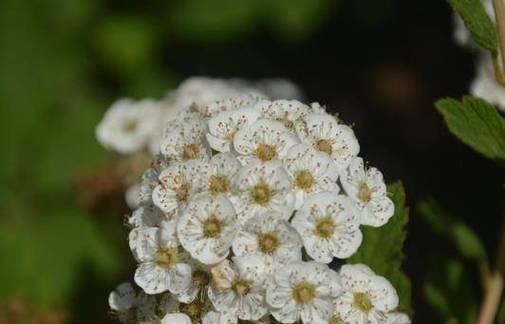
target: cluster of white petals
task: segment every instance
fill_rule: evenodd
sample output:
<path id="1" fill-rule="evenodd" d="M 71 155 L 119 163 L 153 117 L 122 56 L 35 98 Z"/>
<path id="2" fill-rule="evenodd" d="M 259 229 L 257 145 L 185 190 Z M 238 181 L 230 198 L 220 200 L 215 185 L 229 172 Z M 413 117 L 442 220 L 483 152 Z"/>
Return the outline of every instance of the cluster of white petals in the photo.
<path id="1" fill-rule="evenodd" d="M 301 99 L 303 95 L 300 89 L 290 81 L 283 79 L 269 79 L 261 80 L 255 83 L 240 79 L 232 79 L 228 80 L 203 77 L 193 77 L 184 81 L 174 90 L 168 92 L 165 97 L 159 100 L 151 99 L 136 100 L 130 99 L 121 99 L 113 103 L 96 129 L 96 138 L 103 147 L 119 154 L 124 158 L 130 158 L 145 154 L 154 156 L 160 153 L 161 146 L 164 131 L 171 122 L 178 119 L 183 114 L 191 114 L 195 111 L 201 114 L 207 114 L 206 110 L 220 109 L 218 101 L 234 97 L 260 96 L 273 99 L 278 98 Z M 139 206 L 140 200 L 138 199 L 140 187 L 139 180 L 136 176 L 126 179 L 130 186 L 125 193 L 126 201 L 129 207 L 133 209 Z M 212 134 L 206 135 L 212 137 Z"/>
<path id="2" fill-rule="evenodd" d="M 138 295 L 130 284 L 122 284 L 110 296 L 110 307 L 122 323 L 208 323 L 223 324 L 247 321 L 254 323 L 410 323 L 407 316 L 397 312 L 398 296 L 391 284 L 364 265 L 345 265 L 338 271 L 328 267 L 335 259 L 343 260 L 356 253 L 362 242 L 361 226 L 379 227 L 387 223 L 394 213 L 394 204 L 388 196 L 382 173 L 374 167 L 367 166 L 359 155 L 360 147 L 352 129 L 327 112 L 318 104 L 307 105 L 295 100 L 273 100 L 258 92 L 239 93 L 216 84 L 203 91 L 196 80 L 184 84 L 178 91 L 191 92 L 197 100 L 187 100 L 163 129 L 155 161 L 144 174 L 139 189 L 139 205 L 128 219 L 130 228 L 129 245 L 137 264 L 134 281 L 141 291 Z"/>

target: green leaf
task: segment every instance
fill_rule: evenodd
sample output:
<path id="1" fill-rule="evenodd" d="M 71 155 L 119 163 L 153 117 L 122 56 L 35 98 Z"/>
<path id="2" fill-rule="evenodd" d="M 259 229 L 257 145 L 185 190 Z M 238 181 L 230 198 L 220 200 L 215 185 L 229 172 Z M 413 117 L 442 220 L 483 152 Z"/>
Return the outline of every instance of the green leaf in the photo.
<path id="1" fill-rule="evenodd" d="M 110 279 L 115 277 L 119 272 L 121 264 L 119 255 L 100 231 L 91 217 L 72 209 L 47 211 L 35 221 L 25 222 L 1 221 L 0 226 L 0 253 L 5 261 L 0 268 L 0 275 L 5 279 L 0 286 L 0 301 L 15 295 L 26 297 L 37 304 L 47 306 L 65 303 L 74 292 L 75 287 L 79 282 L 82 268 L 87 265 L 102 277 Z"/>
<path id="2" fill-rule="evenodd" d="M 409 280 L 403 272 L 401 268 L 404 257 L 402 249 L 406 236 L 406 226 L 408 222 L 409 209 L 406 205 L 406 199 L 404 189 L 401 182 L 397 182 L 388 186 L 388 190 L 395 205 L 395 211 L 394 215 L 387 224 L 379 228 L 364 226 L 362 228 L 364 239 L 358 251 L 352 257 L 348 259 L 348 263 L 362 263 L 368 265 L 378 274 L 388 279 L 396 289 L 400 297 L 400 310 L 411 313 L 411 285 Z"/>
<path id="3" fill-rule="evenodd" d="M 450 98 L 439 100 L 436 104 L 438 111 L 442 114 L 449 129 L 457 138 L 478 152 L 489 158 L 505 161 L 505 122 L 503 117 L 497 112 L 496 108 L 484 100 L 478 98 L 466 97 L 461 102 Z"/>
<path id="4" fill-rule="evenodd" d="M 425 295 L 428 302 L 435 310 L 441 322 L 453 322 L 470 324 L 475 322 L 478 306 L 478 301 L 476 292 L 472 284 L 471 276 L 466 272 L 465 267 L 461 262 L 453 260 L 441 260 L 437 259 L 433 264 L 432 269 L 428 277 L 428 281 L 424 288 Z"/>
<path id="5" fill-rule="evenodd" d="M 422 201 L 418 206 L 419 214 L 429 223 L 437 234 L 450 240 L 453 245 L 460 255 L 466 258 L 478 261 L 484 261 L 488 258 L 483 244 L 475 232 L 466 224 L 454 218 L 449 217 L 445 211 L 433 200 Z"/>
<path id="6" fill-rule="evenodd" d="M 495 26 L 486 12 L 480 0 L 448 0 L 453 8 L 461 17 L 466 27 L 470 32 L 475 42 L 480 46 L 490 51 L 494 56 L 497 52 L 497 35 Z"/>
<path id="7" fill-rule="evenodd" d="M 497 323 L 505 323 L 505 300 L 504 300 L 499 307 L 496 320 L 497 320 Z"/>

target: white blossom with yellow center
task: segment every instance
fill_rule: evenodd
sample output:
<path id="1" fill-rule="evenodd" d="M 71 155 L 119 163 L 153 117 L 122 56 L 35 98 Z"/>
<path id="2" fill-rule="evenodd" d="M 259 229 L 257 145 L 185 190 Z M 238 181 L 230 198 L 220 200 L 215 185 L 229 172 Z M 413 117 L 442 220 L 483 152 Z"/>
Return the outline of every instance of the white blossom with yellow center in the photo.
<path id="1" fill-rule="evenodd" d="M 153 100 L 148 99 L 136 102 L 130 99 L 122 99 L 113 103 L 96 129 L 96 136 L 98 141 L 106 148 L 117 152 L 121 154 L 130 154 L 140 152 L 147 146 L 152 129 L 155 127 L 160 111 L 158 103 Z"/>
<path id="2" fill-rule="evenodd" d="M 289 176 L 283 167 L 277 163 L 253 163 L 242 168 L 236 177 L 235 186 L 235 191 L 237 195 L 236 201 L 237 213 L 242 224 L 252 217 L 263 214 L 269 211 L 274 211 L 278 213 L 282 219 L 288 220 L 291 215 L 293 208 L 292 203 L 289 199 L 288 195 L 291 190 L 291 182 Z"/>
<path id="3" fill-rule="evenodd" d="M 232 153 L 219 153 L 214 155 L 209 162 L 202 166 L 202 171 L 205 183 L 203 191 L 212 196 L 216 196 L 223 195 L 229 198 L 234 198 L 233 191 L 233 183 L 237 174 L 241 168 L 241 164 Z"/>
<path id="4" fill-rule="evenodd" d="M 263 100 L 258 106 L 261 111 L 263 116 L 268 119 L 273 120 L 279 121 L 287 128 L 292 131 L 295 131 L 296 127 L 295 126 L 305 117 L 311 112 L 311 108 L 308 106 L 296 100 L 274 100 L 276 101 Z"/>
<path id="5" fill-rule="evenodd" d="M 312 113 L 305 117 L 303 121 L 297 125 L 298 134 L 303 142 L 311 146 L 330 157 L 335 163 L 339 170 L 344 170 L 359 153 L 360 147 L 352 129 L 348 126 L 340 123 L 332 116 L 326 113 Z"/>
<path id="6" fill-rule="evenodd" d="M 229 313 L 242 320 L 258 320 L 264 316 L 267 312 L 267 307 L 264 300 L 264 290 L 266 278 L 265 267 L 261 259 L 256 256 L 246 256 L 242 257 L 233 257 L 233 263 L 227 260 L 212 269 L 213 279 L 211 287 L 209 291 L 209 298 L 217 311 Z"/>
<path id="7" fill-rule="evenodd" d="M 198 118 L 188 118 L 167 127 L 161 147 L 161 152 L 167 159 L 186 162 L 187 161 L 201 160 L 206 161 L 210 158 L 210 149 L 205 139 L 206 133 L 206 123 L 204 119 Z"/>
<path id="8" fill-rule="evenodd" d="M 359 228 L 359 222 L 356 208 L 352 202 L 348 197 L 327 192 L 311 195 L 296 213 L 292 221 L 292 226 L 297 230 L 301 237 L 305 248 L 310 257 L 319 262 L 326 263 L 330 263 L 334 257 L 341 259 L 347 258 L 356 252 L 362 241 L 362 234 Z"/>
<path id="9" fill-rule="evenodd" d="M 293 262 L 301 260 L 301 252 L 302 244 L 297 232 L 281 217 L 274 212 L 268 212 L 263 215 L 253 217 L 245 223 L 241 230 L 233 242 L 233 251 L 236 256 L 256 255 L 262 258 L 267 272 L 271 274 L 278 267 Z"/>
<path id="10" fill-rule="evenodd" d="M 339 272 L 344 293 L 335 300 L 335 307 L 336 313 L 342 318 L 345 323 L 372 323 L 377 324 L 382 323 L 386 323 L 390 312 L 396 311 L 399 301 L 398 296 L 393 286 L 384 278 L 375 274 L 367 265 L 360 264 L 354 265 L 343 265 Z"/>
<path id="11" fill-rule="evenodd" d="M 202 195 L 197 198 L 193 199 L 180 217 L 177 224 L 177 235 L 183 247 L 190 253 L 192 257 L 204 264 L 210 265 L 215 264 L 223 260 L 228 256 L 230 248 L 239 228 L 238 220 L 233 206 L 227 197 L 221 196 L 214 197 L 207 195 Z"/>
<path id="12" fill-rule="evenodd" d="M 384 225 L 394 214 L 394 204 L 387 195 L 387 189 L 381 172 L 377 169 L 373 167 L 365 168 L 364 163 L 362 158 L 356 158 L 342 174 L 340 178 L 343 187 L 348 196 L 355 201 L 361 213 L 360 218 L 361 224 L 378 227 Z"/>
<path id="13" fill-rule="evenodd" d="M 307 198 L 312 194 L 324 191 L 333 192 L 335 195 L 339 193 L 340 188 L 337 182 L 339 174 L 338 169 L 331 159 L 325 154 L 315 150 L 313 147 L 305 144 L 300 144 L 292 147 L 288 152 L 283 164 L 290 175 L 293 186 L 293 190 L 291 194 L 295 204 L 295 208 L 299 209 Z"/>
<path id="14" fill-rule="evenodd" d="M 189 285 L 191 278 L 191 268 L 188 263 L 188 254 L 180 249 L 180 245 L 176 238 L 174 221 L 165 221 L 160 224 L 160 227 L 143 227 L 137 228 L 131 231 L 129 237 L 129 244 L 134 256 L 139 263 L 134 277 L 136 284 L 140 286 L 147 294 L 156 294 L 168 291 L 175 293 L 184 291 Z"/>
<path id="15" fill-rule="evenodd" d="M 304 323 L 314 323 L 319 324 L 326 323 L 332 314 L 333 306 L 332 301 L 342 293 L 341 286 L 338 274 L 334 271 L 330 269 L 327 265 L 315 262 L 302 262 L 300 261 L 278 268 L 273 277 L 272 283 L 267 287 L 266 296 L 266 301 L 271 308 L 271 312 L 277 321 L 284 323 L 293 323 L 300 320 Z"/>
<path id="16" fill-rule="evenodd" d="M 282 124 L 282 122 L 261 118 L 254 122 L 251 126 L 243 128 L 236 133 L 234 139 L 234 146 L 235 150 L 238 154 L 237 158 L 244 164 L 255 162 L 259 162 L 264 163 L 278 160 L 284 158 L 290 148 L 299 142 L 298 137 Z"/>
<path id="17" fill-rule="evenodd" d="M 249 127 L 253 123 L 261 116 L 259 111 L 251 107 L 245 107 L 235 110 L 224 111 L 211 118 L 208 122 L 209 132 L 207 135 L 207 139 L 212 149 L 213 149 L 219 152 L 229 152 L 233 147 L 234 136 L 240 129 Z"/>
<path id="18" fill-rule="evenodd" d="M 181 211 L 196 194 L 205 190 L 206 180 L 204 176 L 205 174 L 201 171 L 205 164 L 194 161 L 189 163 L 174 163 L 160 173 L 159 178 L 159 183 L 153 191 L 152 195 L 153 203 L 165 213 L 169 215 Z"/>

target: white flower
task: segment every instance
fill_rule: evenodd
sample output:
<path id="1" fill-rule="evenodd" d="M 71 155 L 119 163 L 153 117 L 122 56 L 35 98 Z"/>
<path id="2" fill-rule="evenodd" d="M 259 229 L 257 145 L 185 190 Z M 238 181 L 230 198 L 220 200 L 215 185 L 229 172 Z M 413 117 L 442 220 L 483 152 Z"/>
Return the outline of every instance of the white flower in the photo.
<path id="1" fill-rule="evenodd" d="M 326 265 L 314 262 L 296 262 L 278 269 L 274 276 L 272 284 L 268 286 L 266 294 L 266 300 L 271 309 L 272 315 L 279 321 L 283 323 L 293 323 L 301 319 L 303 323 L 325 323 L 331 316 L 333 307 L 332 302 L 341 292 L 341 285 L 338 275 Z"/>
<path id="2" fill-rule="evenodd" d="M 264 301 L 265 269 L 261 259 L 255 256 L 234 257 L 232 265 L 227 259 L 212 269 L 213 279 L 211 287 L 209 291 L 209 298 L 217 311 L 228 312 L 243 320 L 257 320 L 264 316 L 267 312 L 267 308 Z"/>
<path id="3" fill-rule="evenodd" d="M 310 106 L 311 110 L 313 113 L 326 114 L 326 106 L 322 106 L 321 104 L 317 102 L 312 102 Z"/>
<path id="4" fill-rule="evenodd" d="M 206 106 L 216 101 L 231 97 L 236 97 L 248 93 L 247 89 L 241 89 L 231 82 L 219 79 L 215 79 L 203 77 L 193 77 L 182 82 L 172 96 L 173 104 L 179 107 L 188 107 L 193 105 L 199 109 L 203 109 L 200 112 L 202 116 L 207 116 Z"/>
<path id="5" fill-rule="evenodd" d="M 136 293 L 133 287 L 128 281 L 117 286 L 115 290 L 109 294 L 108 303 L 109 301 L 109 306 L 116 316 L 121 323 L 129 323 L 133 322 L 134 317 L 133 308 L 135 307 L 136 299 Z"/>
<path id="6" fill-rule="evenodd" d="M 479 60 L 477 66 L 477 74 L 470 87 L 470 93 L 474 96 L 482 98 L 491 103 L 497 106 L 500 110 L 505 111 L 505 86 L 504 86 L 497 82 L 495 75 L 491 58 L 488 54 L 483 54 Z"/>
<path id="7" fill-rule="evenodd" d="M 218 152 L 229 152 L 232 147 L 233 149 L 233 142 L 234 136 L 238 131 L 240 129 L 248 127 L 260 117 L 260 112 L 253 108 L 247 107 L 242 109 L 221 112 L 208 121 L 209 132 L 207 135 L 207 139 L 211 147 Z"/>
<path id="8" fill-rule="evenodd" d="M 253 163 L 243 168 L 238 175 L 235 184 L 235 189 L 237 193 L 237 211 L 240 221 L 243 223 L 253 216 L 260 215 L 268 211 L 277 211 L 283 219 L 287 220 L 291 216 L 292 208 L 292 202 L 289 201 L 288 197 L 291 187 L 289 176 L 280 164 L 272 163 L 263 164 L 261 163 Z"/>
<path id="9" fill-rule="evenodd" d="M 362 158 L 356 158 L 342 174 L 340 178 L 343 187 L 348 196 L 356 202 L 358 207 L 361 212 L 361 216 L 360 220 L 361 224 L 378 227 L 384 225 L 394 215 L 394 204 L 387 195 L 387 188 L 384 182 L 382 173 L 377 169 L 373 167 L 365 168 L 364 163 Z"/>
<path id="10" fill-rule="evenodd" d="M 151 203 L 152 204 L 144 204 L 136 209 L 128 219 L 128 224 L 133 227 L 152 227 L 159 226 L 162 220 L 168 219 L 159 208 L 155 206 Z"/>
<path id="11" fill-rule="evenodd" d="M 258 106 L 262 113 L 264 117 L 273 120 L 281 122 L 286 128 L 290 130 L 294 130 L 296 125 L 300 120 L 308 115 L 311 109 L 306 105 L 296 100 L 279 100 L 271 101 L 263 100 Z"/>
<path id="12" fill-rule="evenodd" d="M 153 129 L 155 127 L 159 108 L 156 102 L 151 100 L 144 100 L 137 102 L 127 99 L 123 99 L 114 103 L 109 109 L 102 120 L 98 125 L 96 129 L 96 136 L 99 142 L 105 147 L 123 154 L 130 154 L 140 151 L 145 147 Z"/>
<path id="13" fill-rule="evenodd" d="M 334 117 L 326 113 L 312 113 L 307 116 L 298 128 L 298 133 L 304 142 L 312 146 L 317 150 L 327 154 L 333 159 L 339 169 L 341 170 L 348 166 L 351 161 L 359 154 L 360 147 L 352 129 L 348 125 L 339 124 Z"/>
<path id="14" fill-rule="evenodd" d="M 371 324 L 387 323 L 388 313 L 394 310 L 398 305 L 399 299 L 394 287 L 384 278 L 375 274 L 368 266 L 360 264 L 354 265 L 343 265 L 340 270 L 340 274 L 344 293 L 336 299 L 335 304 L 336 310 L 338 314 L 345 323 L 360 324 L 373 323 Z"/>
<path id="15" fill-rule="evenodd" d="M 223 112 L 230 112 L 232 111 L 253 108 L 257 105 L 257 103 L 264 99 L 263 95 L 257 94 L 242 94 L 237 96 L 227 97 L 223 97 L 223 99 L 211 102 L 207 106 L 203 107 L 205 111 L 203 116 L 212 118 Z"/>
<path id="16" fill-rule="evenodd" d="M 204 177 L 206 180 L 206 184 L 203 190 L 205 192 L 212 196 L 224 195 L 230 198 L 232 195 L 232 187 L 235 176 L 241 168 L 240 162 L 230 153 L 220 153 L 213 156 L 208 164 L 204 164 Z"/>
<path id="17" fill-rule="evenodd" d="M 139 264 L 134 277 L 136 284 L 140 286 L 147 294 L 156 294 L 164 292 L 168 290 L 174 293 L 181 292 L 188 288 L 191 277 L 191 267 L 187 264 L 188 256 L 184 252 L 180 251 L 178 242 L 175 233 L 175 225 L 174 221 L 165 221 L 161 223 L 160 228 L 154 227 L 143 227 L 134 229 L 130 232 L 129 239 L 130 247 Z"/>
<path id="18" fill-rule="evenodd" d="M 199 118 L 190 118 L 169 126 L 163 136 L 164 137 L 161 146 L 161 152 L 167 159 L 179 161 L 202 160 L 208 160 L 210 155 L 210 151 L 205 139 L 206 129 L 206 125 L 204 120 Z"/>
<path id="19" fill-rule="evenodd" d="M 179 293 L 174 294 L 175 297 L 179 302 L 189 304 L 196 300 L 205 300 L 207 297 L 208 288 L 210 283 L 211 275 L 209 266 L 203 264 L 193 259 L 189 261 L 191 268 L 191 281 L 188 287 L 183 291 Z"/>
<path id="20" fill-rule="evenodd" d="M 348 258 L 357 250 L 361 243 L 362 237 L 355 207 L 351 200 L 345 196 L 341 195 L 336 195 L 329 192 L 322 192 L 311 196 L 307 199 L 301 209 L 297 211 L 292 221 L 292 226 L 299 232 L 308 255 L 318 262 L 330 263 L 334 257 L 342 259 Z"/>
<path id="21" fill-rule="evenodd" d="M 196 299 L 188 303 L 178 302 L 172 295 L 167 293 L 161 297 L 159 308 L 159 312 L 163 318 L 160 323 L 176 324 L 185 323 L 193 324 L 191 323 L 214 324 L 237 324 L 237 317 L 225 312 L 222 313 L 215 311 L 208 298 L 202 299 Z"/>
<path id="22" fill-rule="evenodd" d="M 237 322 L 237 317 L 236 315 L 229 312 L 225 312 L 209 311 L 202 319 L 202 324 L 236 324 Z"/>
<path id="23" fill-rule="evenodd" d="M 296 84 L 286 79 L 265 79 L 259 81 L 257 85 L 259 89 L 263 91 L 267 96 L 273 99 L 293 99 L 300 100 L 304 97 L 303 92 Z"/>
<path id="24" fill-rule="evenodd" d="M 235 255 L 242 256 L 254 254 L 260 256 L 265 264 L 267 273 L 272 273 L 278 266 L 289 263 L 301 260 L 301 241 L 295 230 L 290 226 L 288 222 L 281 219 L 281 217 L 274 212 L 268 212 L 263 215 L 254 217 L 247 221 L 233 243 L 233 251 Z"/>
<path id="25" fill-rule="evenodd" d="M 174 314 L 169 314 L 165 315 L 161 321 L 161 324 L 192 324 L 191 318 L 187 315 L 183 313 L 172 313 Z"/>
<path id="26" fill-rule="evenodd" d="M 151 167 L 144 172 L 142 176 L 140 188 L 140 204 L 152 204 L 152 194 L 154 190 L 159 184 L 159 176 L 162 170 L 166 169 L 168 167 L 168 163 L 163 157 L 159 155 L 153 160 Z"/>
<path id="27" fill-rule="evenodd" d="M 387 314 L 387 319 L 386 323 L 389 324 L 411 324 L 411 320 L 408 315 L 398 312 L 392 312 Z"/>
<path id="28" fill-rule="evenodd" d="M 338 177 L 338 170 L 336 166 L 326 154 L 320 152 L 305 144 L 300 144 L 292 147 L 284 160 L 284 164 L 286 169 L 290 175 L 293 186 L 293 192 L 295 204 L 295 208 L 299 209 L 309 194 L 325 191 L 330 191 L 338 194 L 340 189 L 337 183 Z"/>
<path id="29" fill-rule="evenodd" d="M 237 216 L 232 204 L 226 197 L 222 196 L 213 197 L 206 195 L 202 195 L 191 201 L 178 220 L 177 229 L 177 233 L 183 247 L 190 253 L 192 257 L 205 264 L 215 264 L 226 258 L 232 245 L 233 240 L 237 233 L 238 229 L 238 225 Z"/>
<path id="30" fill-rule="evenodd" d="M 109 305 L 118 321 L 125 324 L 144 323 L 150 322 L 156 319 L 156 301 L 154 296 L 149 296 L 142 292 L 138 294 L 135 291 L 132 285 L 128 282 L 119 285 L 109 296 Z"/>
<path id="31" fill-rule="evenodd" d="M 188 202 L 194 197 L 194 195 L 204 190 L 205 184 L 204 173 L 202 172 L 203 164 L 194 162 L 192 163 L 176 163 L 172 164 L 166 169 L 161 172 L 159 176 L 159 183 L 154 190 L 152 194 L 153 203 L 165 213 L 170 214 L 174 213 L 185 207 Z"/>
<path id="32" fill-rule="evenodd" d="M 267 162 L 283 158 L 291 147 L 298 143 L 298 138 L 293 134 L 280 122 L 264 119 L 259 119 L 249 127 L 243 128 L 236 133 L 234 139 L 234 148 L 239 155 L 238 159 L 244 164 L 254 161 Z"/>
<path id="33" fill-rule="evenodd" d="M 125 194 L 125 200 L 127 204 L 130 209 L 134 209 L 138 207 L 140 205 L 141 199 L 140 195 L 141 185 L 140 183 L 136 183 L 134 184 L 129 186 L 126 191 Z"/>

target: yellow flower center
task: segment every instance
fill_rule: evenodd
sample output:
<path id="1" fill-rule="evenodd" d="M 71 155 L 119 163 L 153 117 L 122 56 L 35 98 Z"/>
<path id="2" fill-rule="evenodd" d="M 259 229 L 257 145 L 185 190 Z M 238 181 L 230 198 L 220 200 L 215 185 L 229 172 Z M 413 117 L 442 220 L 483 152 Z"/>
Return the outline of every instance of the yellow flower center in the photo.
<path id="1" fill-rule="evenodd" d="M 225 176 L 211 176 L 209 179 L 209 191 L 213 194 L 226 193 L 230 191 L 230 184 L 228 178 Z"/>
<path id="2" fill-rule="evenodd" d="M 182 313 L 186 314 L 191 319 L 192 323 L 199 323 L 199 320 L 201 320 L 201 316 L 204 308 L 204 304 L 200 301 L 198 299 L 194 299 L 196 300 L 188 304 L 182 303 L 179 306 L 179 311 Z"/>
<path id="3" fill-rule="evenodd" d="M 312 188 L 315 183 L 314 179 L 311 172 L 307 170 L 300 170 L 302 171 L 298 171 L 295 173 L 294 182 L 295 186 L 300 189 L 304 191 L 309 192 Z"/>
<path id="4" fill-rule="evenodd" d="M 262 161 L 265 162 L 270 161 L 276 158 L 277 158 L 277 153 L 275 147 L 271 145 L 265 144 L 261 143 L 263 144 L 259 144 L 255 151 L 255 155 Z"/>
<path id="5" fill-rule="evenodd" d="M 336 229 L 336 225 L 332 218 L 328 216 L 317 220 L 317 221 L 315 225 L 315 234 L 320 237 L 326 239 L 330 238 L 334 233 Z"/>
<path id="6" fill-rule="evenodd" d="M 327 139 L 320 139 L 318 140 L 317 140 L 314 146 L 317 150 L 329 154 L 327 155 L 331 155 L 333 150 L 332 147 L 332 141 Z"/>
<path id="7" fill-rule="evenodd" d="M 215 238 L 221 234 L 223 225 L 222 222 L 215 217 L 210 217 L 203 222 L 203 233 L 206 238 Z"/>
<path id="8" fill-rule="evenodd" d="M 199 144 L 195 143 L 193 144 L 188 144 L 183 147 L 183 159 L 186 160 L 191 160 L 196 159 L 199 157 L 200 153 L 200 149 Z"/>
<path id="9" fill-rule="evenodd" d="M 366 182 L 363 182 L 360 187 L 358 195 L 359 199 L 363 202 L 366 203 L 370 202 L 371 198 L 372 191 L 371 190 L 367 184 Z"/>
<path id="10" fill-rule="evenodd" d="M 251 282 L 247 280 L 241 279 L 236 279 L 232 284 L 232 288 L 236 294 L 237 296 L 241 297 L 246 295 L 250 292 L 251 288 Z"/>
<path id="11" fill-rule="evenodd" d="M 331 316 L 328 322 L 328 324 L 344 324 L 344 321 L 337 315 L 332 315 L 332 318 Z"/>
<path id="12" fill-rule="evenodd" d="M 181 203 L 182 202 L 187 202 L 188 197 L 189 199 L 190 184 L 188 183 L 183 183 L 180 187 L 176 189 L 176 198 L 177 202 Z"/>
<path id="13" fill-rule="evenodd" d="M 266 254 L 270 254 L 274 253 L 277 249 L 279 244 L 279 241 L 277 235 L 273 233 L 264 233 L 258 237 L 258 243 L 261 251 Z"/>
<path id="14" fill-rule="evenodd" d="M 128 133 L 132 133 L 137 130 L 138 126 L 138 123 L 136 119 L 130 119 L 125 123 L 123 127 L 124 131 Z"/>
<path id="15" fill-rule="evenodd" d="M 177 248 L 171 247 L 161 247 L 155 252 L 154 259 L 156 264 L 162 268 L 166 270 L 170 269 L 173 265 L 174 266 L 177 260 L 177 252 L 178 252 Z"/>
<path id="16" fill-rule="evenodd" d="M 289 116 L 288 112 L 285 112 L 284 116 L 278 121 L 281 121 L 285 127 L 289 129 L 293 129 L 294 128 L 294 124 L 293 121 L 289 120 Z"/>
<path id="17" fill-rule="evenodd" d="M 315 298 L 316 292 L 315 286 L 307 282 L 302 282 L 300 283 L 299 283 L 293 288 L 292 293 L 293 299 L 299 304 L 307 304 L 309 303 Z"/>
<path id="18" fill-rule="evenodd" d="M 368 294 L 366 293 L 359 292 L 355 292 L 354 294 L 353 292 L 353 306 L 361 311 L 365 313 L 368 313 L 373 307 Z"/>
<path id="19" fill-rule="evenodd" d="M 272 197 L 272 192 L 270 188 L 267 184 L 263 183 L 259 183 L 252 188 L 250 192 L 250 195 L 253 201 L 258 204 L 263 206 L 268 204 L 270 201 Z"/>

